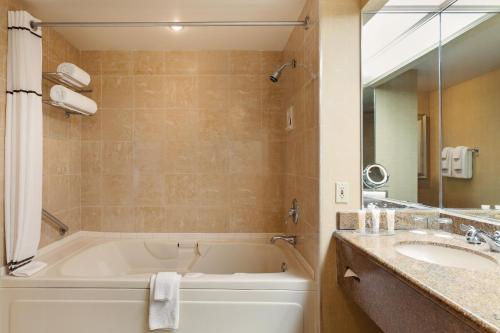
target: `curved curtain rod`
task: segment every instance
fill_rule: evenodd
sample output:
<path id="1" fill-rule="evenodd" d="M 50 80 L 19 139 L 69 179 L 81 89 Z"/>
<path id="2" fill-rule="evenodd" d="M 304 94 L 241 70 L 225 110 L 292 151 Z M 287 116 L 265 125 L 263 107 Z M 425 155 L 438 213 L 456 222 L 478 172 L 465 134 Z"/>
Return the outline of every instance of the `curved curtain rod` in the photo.
<path id="1" fill-rule="evenodd" d="M 44 22 L 32 21 L 30 22 L 31 28 L 35 30 L 39 27 L 169 27 L 173 26 L 196 27 L 212 26 L 217 27 L 247 26 L 260 27 L 270 27 L 289 26 L 287 27 L 301 26 L 307 29 L 310 23 L 310 18 L 305 16 L 305 19 L 301 21 L 226 21 L 198 21 L 176 22 L 169 21 L 149 22 L 129 22 L 125 21 L 117 22 L 108 21 L 92 22 L 60 22 L 52 21 Z"/>

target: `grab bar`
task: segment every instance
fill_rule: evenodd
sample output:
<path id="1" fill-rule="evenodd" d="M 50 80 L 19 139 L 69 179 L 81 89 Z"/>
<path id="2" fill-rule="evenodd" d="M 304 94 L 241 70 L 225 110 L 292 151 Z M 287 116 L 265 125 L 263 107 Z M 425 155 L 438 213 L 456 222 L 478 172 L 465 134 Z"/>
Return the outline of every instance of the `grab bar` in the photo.
<path id="1" fill-rule="evenodd" d="M 59 233 L 61 235 L 65 235 L 66 233 L 69 229 L 69 227 L 59 219 L 44 209 L 42 209 L 42 217 L 45 218 L 52 223 L 58 227 Z"/>

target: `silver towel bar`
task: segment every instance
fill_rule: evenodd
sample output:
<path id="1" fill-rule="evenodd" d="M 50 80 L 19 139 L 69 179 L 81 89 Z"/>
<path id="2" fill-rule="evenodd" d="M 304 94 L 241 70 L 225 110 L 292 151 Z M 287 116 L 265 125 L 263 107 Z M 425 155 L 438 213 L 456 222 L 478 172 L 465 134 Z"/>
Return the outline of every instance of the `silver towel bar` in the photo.
<path id="1" fill-rule="evenodd" d="M 51 222 L 52 223 L 57 226 L 60 235 L 64 235 L 69 231 L 69 227 L 59 219 L 44 209 L 42 209 L 42 217 Z"/>

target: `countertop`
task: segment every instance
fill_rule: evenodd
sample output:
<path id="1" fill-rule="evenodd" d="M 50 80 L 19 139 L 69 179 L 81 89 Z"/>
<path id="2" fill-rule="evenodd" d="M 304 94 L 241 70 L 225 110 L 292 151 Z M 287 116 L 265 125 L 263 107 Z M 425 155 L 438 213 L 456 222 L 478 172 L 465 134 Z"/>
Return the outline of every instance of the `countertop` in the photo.
<path id="1" fill-rule="evenodd" d="M 346 241 L 386 268 L 416 287 L 425 291 L 442 302 L 455 309 L 487 331 L 492 332 L 500 332 L 500 253 L 491 252 L 486 244 L 476 245 L 468 244 L 463 236 L 455 235 L 450 239 L 435 236 L 430 231 L 425 235 L 413 233 L 408 231 L 396 231 L 396 235 L 386 236 L 377 236 L 363 235 L 353 231 L 337 231 L 336 236 Z M 496 269 L 485 271 L 476 271 L 467 269 L 443 266 L 420 261 L 403 255 L 397 252 L 394 245 L 401 242 L 436 243 L 443 244 L 453 247 L 460 247 L 481 253 L 497 261 L 499 265 Z"/>

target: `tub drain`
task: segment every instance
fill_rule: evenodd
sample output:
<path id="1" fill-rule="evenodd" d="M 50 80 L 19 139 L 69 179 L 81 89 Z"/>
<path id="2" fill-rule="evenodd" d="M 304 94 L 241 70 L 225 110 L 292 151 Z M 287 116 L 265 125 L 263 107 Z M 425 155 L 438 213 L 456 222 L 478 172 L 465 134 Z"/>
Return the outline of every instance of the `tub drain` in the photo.
<path id="1" fill-rule="evenodd" d="M 288 269 L 286 262 L 282 262 L 281 266 L 281 270 L 282 272 L 286 272 Z"/>

